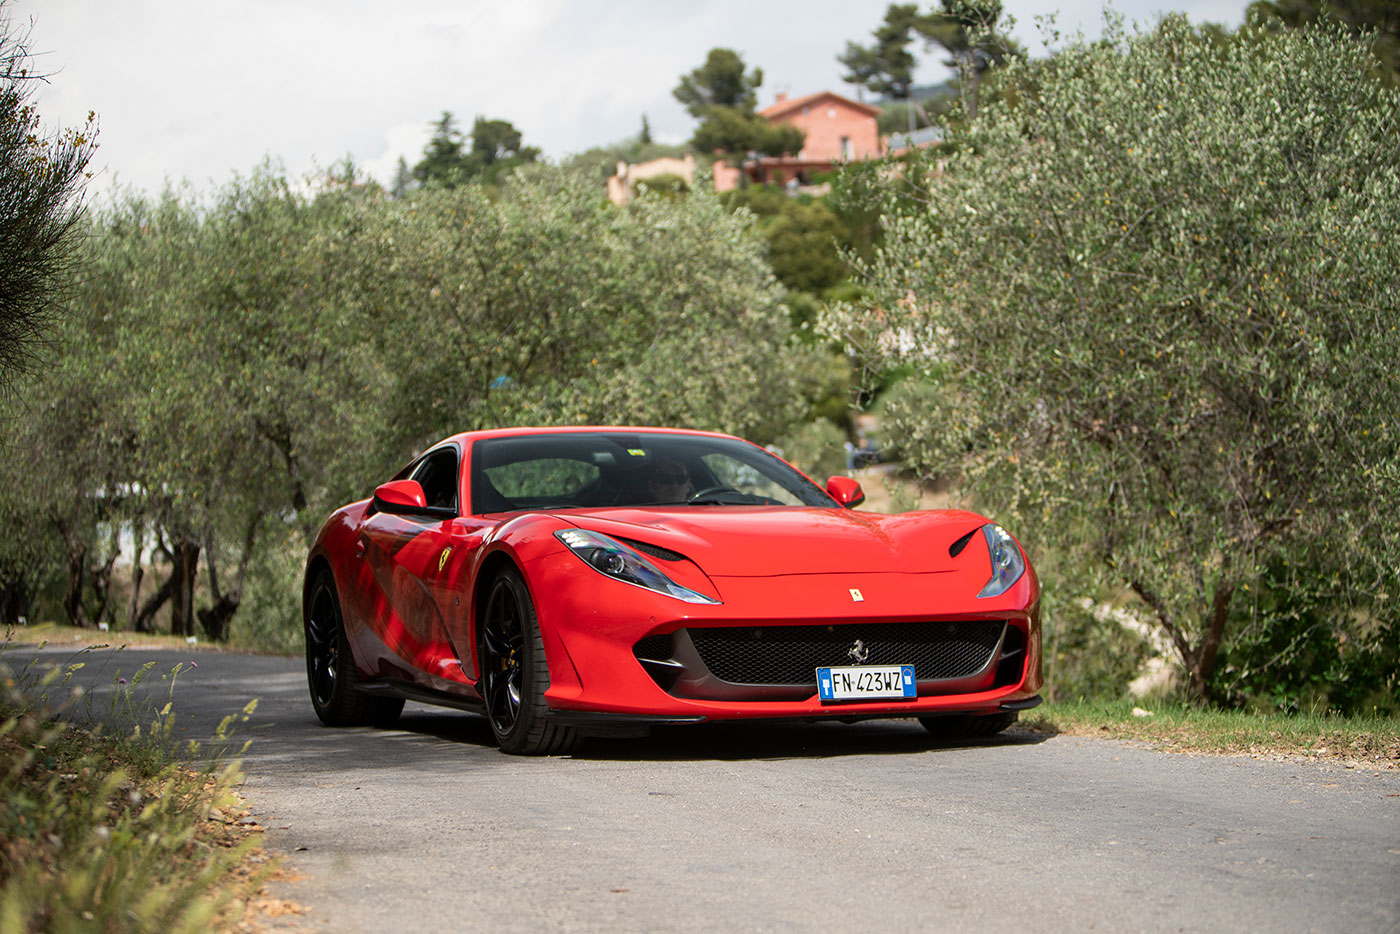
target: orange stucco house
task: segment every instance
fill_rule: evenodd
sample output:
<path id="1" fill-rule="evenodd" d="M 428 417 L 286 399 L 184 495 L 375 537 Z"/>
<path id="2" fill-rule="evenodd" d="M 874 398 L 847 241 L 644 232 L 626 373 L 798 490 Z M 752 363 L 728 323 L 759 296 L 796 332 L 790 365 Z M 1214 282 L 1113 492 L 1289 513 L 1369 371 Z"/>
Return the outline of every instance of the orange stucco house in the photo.
<path id="1" fill-rule="evenodd" d="M 726 174 L 723 179 L 716 165 L 716 188 L 723 191 L 737 186 L 739 171 L 745 172 L 753 182 L 784 184 L 795 178 L 799 184 L 807 184 L 815 173 L 828 171 L 841 162 L 879 158 L 884 153 L 876 121 L 881 109 L 827 91 L 823 91 L 792 99 L 780 92 L 774 104 L 757 112 L 772 123 L 796 126 L 806 133 L 804 148 L 796 156 L 766 157 L 747 161 L 741 169 Z"/>
<path id="2" fill-rule="evenodd" d="M 829 171 L 842 162 L 874 159 L 886 154 L 876 123 L 880 108 L 857 102 L 828 90 L 793 99 L 779 92 L 776 103 L 757 112 L 774 124 L 790 124 L 803 130 L 806 135 L 803 150 L 795 156 L 769 157 L 748 160 L 738 169 L 718 160 L 712 167 L 715 190 L 723 192 L 738 188 L 742 174 L 756 183 L 807 185 L 814 174 Z M 616 203 L 625 203 L 635 182 L 658 173 L 679 174 L 688 180 L 692 177 L 693 162 L 689 172 L 672 164 L 676 160 L 659 160 L 632 167 L 620 162 L 617 174 L 608 180 L 609 197 Z"/>

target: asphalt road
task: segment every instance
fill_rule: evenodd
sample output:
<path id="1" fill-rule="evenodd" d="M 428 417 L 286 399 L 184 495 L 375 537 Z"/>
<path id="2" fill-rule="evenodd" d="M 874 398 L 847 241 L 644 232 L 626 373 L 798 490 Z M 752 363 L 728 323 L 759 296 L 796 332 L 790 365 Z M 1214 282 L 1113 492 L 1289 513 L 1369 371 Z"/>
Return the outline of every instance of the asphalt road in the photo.
<path id="1" fill-rule="evenodd" d="M 198 662 L 174 681 L 180 731 L 199 738 L 252 698 L 260 704 L 244 728 L 246 791 L 272 850 L 285 854 L 298 880 L 279 884 L 277 894 L 306 906 L 308 913 L 271 924 L 316 931 L 1007 931 L 1400 931 L 1400 773 L 1245 758 L 1173 755 L 1096 739 L 1015 735 L 957 745 L 935 743 L 912 721 L 780 726 L 671 728 L 644 740 L 594 741 L 575 757 L 524 759 L 499 754 L 479 717 L 410 704 L 396 729 L 326 730 L 312 715 L 299 659 L 129 649 L 114 658 L 91 652 L 77 676 L 97 686 L 91 709 L 103 710 L 113 679 L 155 659 L 141 689 L 158 694 L 170 688 L 156 677 L 178 662 Z M 71 652 L 49 650 L 45 660 L 65 660 Z"/>

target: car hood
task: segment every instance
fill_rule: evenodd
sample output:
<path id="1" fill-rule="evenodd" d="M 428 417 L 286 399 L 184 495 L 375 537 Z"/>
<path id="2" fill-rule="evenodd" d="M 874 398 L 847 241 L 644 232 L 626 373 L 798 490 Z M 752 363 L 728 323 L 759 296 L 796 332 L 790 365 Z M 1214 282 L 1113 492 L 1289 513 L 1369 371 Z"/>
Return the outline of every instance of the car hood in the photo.
<path id="1" fill-rule="evenodd" d="M 989 521 L 974 513 L 954 510 L 885 515 L 839 509 L 780 507 L 679 506 L 675 507 L 614 508 L 560 515 L 581 528 L 669 549 L 688 557 L 710 576 L 748 577 L 855 572 L 890 572 L 925 573 L 956 570 L 969 557 L 979 554 L 985 563 L 986 549 L 979 539 L 956 558 L 949 555 L 951 544 Z"/>

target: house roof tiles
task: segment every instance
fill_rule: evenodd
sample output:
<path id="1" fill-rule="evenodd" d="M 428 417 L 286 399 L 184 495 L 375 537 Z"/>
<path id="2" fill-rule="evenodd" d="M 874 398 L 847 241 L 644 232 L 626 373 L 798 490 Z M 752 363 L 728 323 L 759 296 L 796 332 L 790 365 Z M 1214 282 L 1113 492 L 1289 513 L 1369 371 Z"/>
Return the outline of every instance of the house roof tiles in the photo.
<path id="1" fill-rule="evenodd" d="M 858 102 L 829 91 L 823 91 L 796 98 L 781 100 L 757 112 L 771 121 L 778 119 L 791 112 L 817 103 L 825 99 L 838 101 L 850 107 L 873 117 L 881 112 L 880 108 Z"/>

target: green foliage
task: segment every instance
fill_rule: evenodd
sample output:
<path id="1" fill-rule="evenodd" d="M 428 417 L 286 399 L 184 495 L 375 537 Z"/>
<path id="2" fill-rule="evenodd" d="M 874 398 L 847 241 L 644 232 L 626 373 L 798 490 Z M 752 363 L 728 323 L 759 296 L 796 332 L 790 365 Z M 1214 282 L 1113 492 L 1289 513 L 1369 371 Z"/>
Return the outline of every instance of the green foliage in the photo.
<path id="1" fill-rule="evenodd" d="M 413 168 L 413 177 L 420 184 L 435 183 L 449 185 L 458 183 L 463 173 L 464 153 L 464 137 L 456 127 L 454 115 L 449 111 L 444 111 L 440 119 L 433 124 L 433 133 L 424 150 L 423 157 Z"/>
<path id="2" fill-rule="evenodd" d="M 774 124 L 756 113 L 737 108 L 714 107 L 707 109 L 690 142 L 698 151 L 723 153 L 730 162 L 737 165 L 753 153 L 774 156 L 798 153 L 805 142 L 805 132 L 799 128 L 788 124 Z"/>
<path id="3" fill-rule="evenodd" d="M 413 167 L 413 176 L 419 184 L 452 187 L 474 181 L 498 184 L 504 175 L 519 167 L 536 162 L 541 154 L 538 148 L 524 146 L 521 133 L 508 121 L 476 116 L 472 130 L 470 147 L 466 147 L 464 137 L 455 125 L 455 119 L 451 111 L 444 111 L 441 118 L 434 125 L 434 132 L 425 148 L 423 158 Z M 396 195 L 401 194 L 400 187 L 396 182 Z"/>
<path id="4" fill-rule="evenodd" d="M 845 81 L 906 103 L 882 115 L 882 132 L 915 128 L 915 122 L 907 111 L 911 106 L 922 116 L 924 125 L 931 122 L 922 102 L 915 97 L 913 86 L 916 59 L 908 47 L 918 37 L 926 46 L 937 44 L 950 54 L 944 64 L 957 70 L 957 83 L 969 119 L 976 116 L 979 82 L 985 72 L 1025 53 L 1005 34 L 1012 24 L 1003 21 L 1001 0 L 941 0 L 940 7 L 921 14 L 916 3 L 889 5 L 883 22 L 873 33 L 874 42 L 868 46 L 850 42 L 836 60 L 847 68 Z M 902 114 L 902 122 L 895 123 L 895 114 Z"/>
<path id="5" fill-rule="evenodd" d="M 823 487 L 829 477 L 846 474 L 844 443 L 848 440 L 845 430 L 826 419 L 819 419 L 801 425 L 775 444 L 784 458 Z"/>
<path id="6" fill-rule="evenodd" d="M 941 9 L 934 10 L 914 26 L 926 42 L 941 46 L 950 56 L 943 63 L 956 70 L 958 87 L 967 119 L 975 119 L 979 103 L 979 85 L 985 73 L 1015 57 L 1024 58 L 1024 50 L 1001 31 L 1003 7 L 1000 0 L 941 0 Z"/>
<path id="7" fill-rule="evenodd" d="M 954 388 L 947 381 L 946 367 L 935 367 L 925 377 L 898 369 L 866 372 L 861 382 L 872 396 L 879 400 L 873 407 L 885 426 L 899 426 L 890 435 L 886 453 L 892 458 L 920 463 L 921 456 L 934 445 L 961 444 L 964 450 L 972 450 L 978 438 L 970 434 L 963 437 L 950 439 L 929 415 L 953 410 L 958 402 Z"/>
<path id="8" fill-rule="evenodd" d="M 305 649 L 302 621 L 302 588 L 306 565 L 308 543 L 300 531 L 290 527 L 280 527 L 277 532 L 262 539 L 253 554 L 247 572 L 249 586 L 229 636 L 229 644 L 233 647 L 268 652 L 299 654 Z M 363 495 L 364 491 L 359 489 L 354 495 Z"/>
<path id="9" fill-rule="evenodd" d="M 891 4 L 887 9 L 884 21 L 874 32 L 874 41 L 869 47 L 848 41 L 845 52 L 837 56 L 837 61 L 848 69 L 842 80 L 865 88 L 876 94 L 908 100 L 913 80 L 913 72 L 916 60 L 909 48 L 916 25 L 921 19 L 916 3 L 905 4 Z"/>
<path id="10" fill-rule="evenodd" d="M 673 94 L 692 116 L 701 121 L 692 139 L 692 145 L 702 153 L 723 152 L 731 163 L 737 165 L 750 153 L 778 156 L 800 151 L 805 141 L 805 132 L 791 125 L 775 125 L 755 113 L 757 89 L 762 83 L 762 70 L 756 68 L 746 73 L 742 58 L 730 49 L 716 48 L 709 51 L 706 63 L 682 77 Z"/>
<path id="11" fill-rule="evenodd" d="M 757 88 L 763 83 L 762 69 L 756 68 L 746 73 L 742 58 L 733 50 L 722 48 L 712 48 L 707 55 L 706 62 L 682 77 L 672 94 L 694 118 L 701 119 L 714 107 L 752 112 L 757 104 Z"/>
<path id="12" fill-rule="evenodd" d="M 1209 696 L 1218 651 L 1235 607 L 1251 602 L 1271 566 L 1297 569 L 1285 585 L 1296 618 L 1312 613 L 1334 627 L 1360 613 L 1384 630 L 1395 621 L 1400 538 L 1392 518 L 1400 509 L 1396 414 L 1400 407 L 1400 238 L 1400 165 L 1395 158 L 1400 97 L 1369 78 L 1365 45 L 1319 29 L 1220 43 L 1171 17 L 1152 33 L 1127 35 L 1112 21 L 1102 43 L 1072 46 L 1038 68 L 1008 65 L 1006 82 L 1018 92 L 955 135 L 952 158 L 909 163 L 921 182 L 889 195 L 884 243 L 864 270 L 875 300 L 838 309 L 827 322 L 876 369 L 905 364 L 929 374 L 943 367 L 944 406 L 895 418 L 907 454 L 929 474 L 962 475 L 965 489 L 1009 526 L 1033 530 L 1026 538 L 1064 546 L 1108 589 L 1129 588 L 1173 643 L 1199 696 Z"/>
<path id="13" fill-rule="evenodd" d="M 0 392 L 8 389 L 14 376 L 28 367 L 53 326 L 58 305 L 73 269 L 86 167 L 95 149 L 96 117 L 90 113 L 85 126 L 44 136 L 38 113 L 28 99 L 41 75 L 33 73 L 27 35 L 14 30 L 5 2 L 0 2 Z M 0 567 L 0 585 L 5 574 Z"/>
<path id="14" fill-rule="evenodd" d="M 1368 613 L 1334 614 L 1312 603 L 1295 599 L 1297 569 L 1276 565 L 1266 568 L 1249 600 L 1233 609 L 1229 626 L 1236 634 L 1224 647 L 1214 681 L 1214 693 L 1240 705 L 1291 712 L 1328 709 L 1349 715 L 1371 712 L 1400 713 L 1400 623 L 1393 617 L 1381 621 Z"/>
<path id="15" fill-rule="evenodd" d="M 669 173 L 654 175 L 638 182 L 638 186 L 644 186 L 649 190 L 660 195 L 683 195 L 689 192 L 690 187 L 686 179 L 677 174 Z"/>
<path id="16" fill-rule="evenodd" d="M 1089 598 L 1072 596 L 1074 567 L 1066 567 L 1052 549 L 1042 549 L 1034 555 L 1042 580 L 1055 581 L 1058 587 L 1045 593 L 1042 604 L 1045 690 L 1041 693 L 1050 701 L 1078 698 L 1119 698 L 1127 696 L 1130 682 L 1141 674 L 1143 665 L 1152 655 L 1151 645 L 1141 635 L 1126 628 L 1106 611 L 1108 604 L 1096 603 Z"/>
<path id="17" fill-rule="evenodd" d="M 793 197 L 782 189 L 772 186 L 748 186 L 729 193 L 724 198 L 733 209 L 745 208 L 758 218 L 758 226 L 768 243 L 770 263 L 777 278 L 789 289 L 819 295 L 847 278 L 851 270 L 842 256 L 841 249 L 852 247 L 854 238 L 846 223 L 824 200 L 805 196 Z"/>
<path id="18" fill-rule="evenodd" d="M 537 147 L 524 146 L 521 133 L 508 121 L 496 119 L 491 120 L 478 116 L 473 124 L 471 149 L 466 160 L 466 177 L 471 178 L 480 178 L 490 184 L 497 184 L 506 173 L 521 166 L 537 162 L 541 153 Z"/>
<path id="19" fill-rule="evenodd" d="M 746 218 L 734 216 L 703 186 L 682 200 L 647 194 L 620 210 L 605 202 L 589 180 L 569 173 L 549 172 L 522 181 L 505 197 L 493 200 L 467 188 L 436 197 L 413 196 L 402 211 L 385 213 L 375 252 L 385 287 L 404 291 L 384 299 L 412 312 L 432 341 L 406 342 L 397 363 L 406 422 L 423 443 L 449 431 L 498 424 L 619 423 L 678 424 L 723 428 L 767 440 L 802 413 L 794 372 L 800 361 L 785 352 L 790 333 L 779 291 Z"/>
<path id="20" fill-rule="evenodd" d="M 801 202 L 791 198 L 791 207 L 774 218 L 764 231 L 770 246 L 770 259 L 775 275 L 789 288 L 819 294 L 846 278 L 849 271 L 837 250 L 843 242 L 844 231 L 839 218 L 821 201 Z"/>
<path id="21" fill-rule="evenodd" d="M 1249 5 L 1247 18 L 1269 31 L 1325 24 L 1337 24 L 1353 37 L 1365 37 L 1375 59 L 1375 73 L 1392 88 L 1400 81 L 1400 4 L 1390 0 L 1259 0 Z"/>

